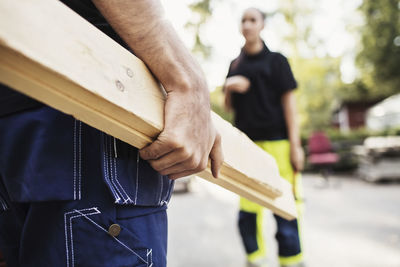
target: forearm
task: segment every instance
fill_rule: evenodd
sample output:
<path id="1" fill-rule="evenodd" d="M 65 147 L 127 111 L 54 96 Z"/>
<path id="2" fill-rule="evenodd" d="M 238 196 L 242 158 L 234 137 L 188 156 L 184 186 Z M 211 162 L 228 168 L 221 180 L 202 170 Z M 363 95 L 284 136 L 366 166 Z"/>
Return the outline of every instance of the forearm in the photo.
<path id="1" fill-rule="evenodd" d="M 165 19 L 163 10 L 159 0 L 92 0 L 111 25 L 140 59 L 142 59 L 168 92 L 177 91 L 198 90 L 200 94 L 208 96 L 207 88 L 204 77 L 200 68 L 178 37 L 171 25 L 169 21 Z"/>
<path id="2" fill-rule="evenodd" d="M 285 93 L 282 97 L 282 105 L 283 107 L 286 124 L 288 131 L 288 137 L 291 145 L 294 146 L 300 146 L 301 144 L 300 137 L 300 133 L 297 118 L 296 102 L 294 92 L 290 91 Z"/>
<path id="3" fill-rule="evenodd" d="M 168 175 L 171 180 L 197 173 L 205 169 L 209 158 L 211 159 L 211 171 L 216 178 L 223 160 L 220 136 L 215 129 L 211 119 L 210 110 L 209 93 L 204 75 L 198 65 L 178 37 L 170 24 L 164 17 L 162 8 L 159 0 L 92 0 L 100 11 L 111 25 L 137 56 L 143 60 L 165 88 L 167 95 L 164 108 L 164 128 L 155 141 L 139 151 L 141 158 L 148 161 L 150 165 L 162 175 Z"/>
<path id="4" fill-rule="evenodd" d="M 224 104 L 225 108 L 227 111 L 231 111 L 232 107 L 232 104 L 231 100 L 232 96 L 232 92 L 227 88 L 228 87 L 224 85 L 223 91 L 225 96 L 224 100 Z"/>

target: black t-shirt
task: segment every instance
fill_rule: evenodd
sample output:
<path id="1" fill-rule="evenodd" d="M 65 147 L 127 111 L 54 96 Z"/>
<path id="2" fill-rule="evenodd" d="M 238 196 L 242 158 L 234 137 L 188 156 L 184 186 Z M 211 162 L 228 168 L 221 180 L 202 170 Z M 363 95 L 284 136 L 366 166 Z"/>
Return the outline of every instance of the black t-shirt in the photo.
<path id="1" fill-rule="evenodd" d="M 125 42 L 116 33 L 90 0 L 59 0 L 62 2 L 88 21 L 121 45 L 128 49 L 129 49 Z M 21 111 L 28 109 L 42 106 L 43 104 L 31 98 L 17 92 L 13 90 L 7 86 L 0 83 L 0 116 L 2 116 Z"/>
<path id="2" fill-rule="evenodd" d="M 282 54 L 270 51 L 264 43 L 263 50 L 256 54 L 252 55 L 248 55 L 242 50 L 241 54 L 234 60 L 231 63 L 227 77 L 238 75 L 244 76 L 250 80 L 250 89 L 245 93 L 232 93 L 232 105 L 235 112 L 235 126 L 248 135 L 253 140 L 279 140 L 288 138 L 287 130 L 281 98 L 284 93 L 298 87 L 287 60 Z"/>

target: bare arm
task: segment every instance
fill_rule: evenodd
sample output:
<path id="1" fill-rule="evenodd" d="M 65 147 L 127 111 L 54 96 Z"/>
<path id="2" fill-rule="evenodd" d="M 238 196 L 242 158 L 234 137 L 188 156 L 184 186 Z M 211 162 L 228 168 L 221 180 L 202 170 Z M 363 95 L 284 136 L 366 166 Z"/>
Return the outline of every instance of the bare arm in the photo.
<path id="1" fill-rule="evenodd" d="M 167 93 L 165 108 L 165 125 L 164 129 L 155 142 L 140 151 L 141 157 L 149 162 L 154 169 L 165 175 L 169 175 L 173 179 L 199 172 L 205 168 L 210 156 L 213 175 L 216 176 L 223 161 L 219 135 L 216 131 L 211 121 L 210 112 L 209 93 L 203 72 L 178 37 L 171 25 L 165 18 L 160 0 L 92 0 L 96 6 L 115 30 L 131 48 L 137 56 L 143 60 L 164 87 Z"/>
<path id="2" fill-rule="evenodd" d="M 224 97 L 224 102 L 225 110 L 229 112 L 232 111 L 232 102 L 231 91 L 230 91 L 225 88 L 224 90 L 225 98 Z M 223 86 L 225 87 L 225 85 Z"/>
<path id="3" fill-rule="evenodd" d="M 296 103 L 294 92 L 292 90 L 287 92 L 283 95 L 281 100 L 284 111 L 285 119 L 288 131 L 289 140 L 291 149 L 290 153 L 291 160 L 293 167 L 296 171 L 300 171 L 303 169 L 304 161 L 304 153 L 301 144 L 299 128 L 297 120 L 297 116 Z"/>

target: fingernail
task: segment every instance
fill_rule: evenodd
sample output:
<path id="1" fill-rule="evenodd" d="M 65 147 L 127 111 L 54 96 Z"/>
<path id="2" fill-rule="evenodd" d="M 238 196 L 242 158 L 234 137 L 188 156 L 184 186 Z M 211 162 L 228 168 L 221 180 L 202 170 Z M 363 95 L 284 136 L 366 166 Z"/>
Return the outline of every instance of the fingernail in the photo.
<path id="1" fill-rule="evenodd" d="M 219 170 L 216 171 L 212 173 L 212 174 L 215 179 L 217 179 L 219 175 Z"/>

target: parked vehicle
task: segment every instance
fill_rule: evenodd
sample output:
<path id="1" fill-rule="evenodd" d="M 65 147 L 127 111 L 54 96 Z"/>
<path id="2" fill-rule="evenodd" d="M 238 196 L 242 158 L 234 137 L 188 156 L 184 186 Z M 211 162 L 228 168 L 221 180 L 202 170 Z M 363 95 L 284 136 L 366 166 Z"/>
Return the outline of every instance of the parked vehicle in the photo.
<path id="1" fill-rule="evenodd" d="M 400 94 L 396 94 L 378 103 L 369 109 L 366 116 L 366 124 L 369 129 L 374 130 L 379 130 L 377 131 L 400 127 Z"/>
<path id="2" fill-rule="evenodd" d="M 358 175 L 367 181 L 372 182 L 376 182 L 382 180 L 400 179 L 400 136 L 387 136 L 385 137 L 370 137 L 365 140 L 363 145 L 355 147 L 354 152 L 359 158 L 359 162 Z"/>

